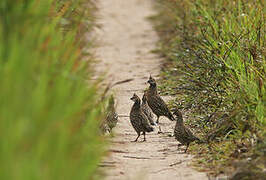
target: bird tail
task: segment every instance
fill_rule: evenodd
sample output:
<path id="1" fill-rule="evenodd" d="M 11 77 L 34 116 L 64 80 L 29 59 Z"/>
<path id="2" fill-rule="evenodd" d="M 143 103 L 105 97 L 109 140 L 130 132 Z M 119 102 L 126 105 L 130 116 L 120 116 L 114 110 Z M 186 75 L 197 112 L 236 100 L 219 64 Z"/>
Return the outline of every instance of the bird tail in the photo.
<path id="1" fill-rule="evenodd" d="M 197 136 L 196 139 L 197 144 L 202 144 L 207 142 L 203 140 L 198 138 Z"/>

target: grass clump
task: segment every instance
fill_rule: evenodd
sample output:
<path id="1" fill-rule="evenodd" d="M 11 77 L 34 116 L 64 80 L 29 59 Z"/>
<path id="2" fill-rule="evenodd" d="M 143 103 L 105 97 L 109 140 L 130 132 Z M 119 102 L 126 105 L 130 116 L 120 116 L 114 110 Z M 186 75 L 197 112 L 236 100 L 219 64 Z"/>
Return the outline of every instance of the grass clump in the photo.
<path id="1" fill-rule="evenodd" d="M 266 98 L 265 87 L 266 68 L 265 57 L 265 20 L 264 5 L 262 1 L 256 0 L 251 1 L 243 0 L 236 0 L 232 1 L 220 0 L 215 1 L 209 0 L 168 0 L 166 1 L 158 1 L 160 13 L 156 18 L 155 24 L 161 39 L 161 44 L 160 53 L 165 56 L 168 60 L 163 69 L 162 74 L 163 84 L 161 88 L 164 93 L 178 95 L 174 104 L 180 108 L 191 111 L 192 118 L 188 121 L 191 126 L 198 127 L 204 138 L 209 142 L 197 153 L 202 162 L 206 162 L 204 168 L 216 169 L 213 171 L 217 174 L 225 171 L 226 167 L 233 164 L 234 159 L 244 159 L 253 162 L 259 158 L 260 166 L 264 160 L 266 144 L 265 140 L 266 132 L 265 106 Z"/>
<path id="2" fill-rule="evenodd" d="M 84 59 L 82 53 L 84 33 L 91 25 L 87 20 L 91 21 L 91 9 L 87 7 L 91 2 L 83 0 L 11 0 L 1 0 L 0 5 L 0 130 L 0 179 L 90 179 L 93 175 L 102 154 L 102 140 L 99 135 L 98 124 L 101 115 L 101 106 L 97 92 L 97 84 L 86 81 L 91 77 L 90 59 Z"/>

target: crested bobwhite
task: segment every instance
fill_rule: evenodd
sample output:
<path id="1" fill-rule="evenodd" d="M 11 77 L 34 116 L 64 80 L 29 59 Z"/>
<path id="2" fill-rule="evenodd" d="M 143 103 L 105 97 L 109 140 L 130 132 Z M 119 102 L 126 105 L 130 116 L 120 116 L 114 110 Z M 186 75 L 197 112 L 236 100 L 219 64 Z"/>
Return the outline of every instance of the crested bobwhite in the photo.
<path id="1" fill-rule="evenodd" d="M 136 139 L 135 138 L 135 142 L 137 141 L 141 133 L 142 131 L 144 136 L 144 141 L 146 141 L 145 134 L 146 132 L 150 132 L 153 131 L 153 127 L 151 127 L 146 116 L 143 112 L 141 108 L 141 101 L 139 97 L 135 94 L 132 94 L 134 95 L 130 98 L 133 102 L 134 100 L 134 104 L 131 109 L 130 114 L 130 121 L 133 127 L 137 133 L 138 135 Z"/>
<path id="2" fill-rule="evenodd" d="M 193 133 L 185 126 L 183 122 L 183 118 L 181 112 L 178 110 L 177 109 L 174 113 L 175 116 L 176 114 L 176 122 L 177 120 L 174 131 L 174 135 L 177 141 L 178 141 L 182 144 L 187 146 L 185 150 L 185 154 L 188 148 L 190 143 L 194 141 L 200 141 L 200 139 L 193 135 Z"/>
<path id="3" fill-rule="evenodd" d="M 118 121 L 118 114 L 116 113 L 115 104 L 114 98 L 112 94 L 109 99 L 107 108 L 105 110 L 105 120 L 104 118 L 100 125 L 100 129 L 103 135 L 104 134 L 107 132 L 111 133 L 112 130 L 116 125 Z"/>
<path id="4" fill-rule="evenodd" d="M 110 129 L 111 132 L 113 128 L 117 125 L 118 119 L 118 115 L 115 108 L 115 101 L 113 96 L 112 94 L 109 100 L 109 103 L 107 109 L 107 113 L 106 120 L 107 124 Z"/>
<path id="5" fill-rule="evenodd" d="M 168 118 L 169 120 L 174 121 L 175 119 L 174 117 L 168 108 L 166 104 L 162 98 L 159 95 L 157 91 L 157 85 L 155 79 L 150 76 L 149 80 L 147 81 L 150 85 L 148 90 L 147 91 L 147 101 L 149 106 L 152 110 L 155 115 L 157 116 L 157 120 L 156 123 L 159 123 L 159 118 L 160 116 L 164 116 Z"/>

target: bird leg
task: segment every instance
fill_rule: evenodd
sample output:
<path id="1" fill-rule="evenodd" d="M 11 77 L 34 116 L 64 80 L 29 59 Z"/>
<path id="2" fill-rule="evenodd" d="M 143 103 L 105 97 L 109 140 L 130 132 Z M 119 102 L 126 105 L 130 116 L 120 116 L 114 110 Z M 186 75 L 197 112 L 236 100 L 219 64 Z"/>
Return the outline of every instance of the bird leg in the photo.
<path id="1" fill-rule="evenodd" d="M 189 146 L 189 143 L 187 143 L 187 148 L 186 146 L 185 153 L 186 153 Z"/>
<path id="2" fill-rule="evenodd" d="M 159 116 L 157 116 L 157 118 L 156 123 L 159 124 Z"/>
<path id="3" fill-rule="evenodd" d="M 145 134 L 145 132 L 143 132 L 144 138 L 143 142 L 146 141 Z"/>
<path id="4" fill-rule="evenodd" d="M 158 134 L 162 134 L 163 133 L 161 129 L 161 126 L 159 126 L 159 129 Z"/>
<path id="5" fill-rule="evenodd" d="M 140 133 L 139 132 L 137 138 L 133 141 L 131 142 L 137 142 L 138 138 L 140 137 Z"/>

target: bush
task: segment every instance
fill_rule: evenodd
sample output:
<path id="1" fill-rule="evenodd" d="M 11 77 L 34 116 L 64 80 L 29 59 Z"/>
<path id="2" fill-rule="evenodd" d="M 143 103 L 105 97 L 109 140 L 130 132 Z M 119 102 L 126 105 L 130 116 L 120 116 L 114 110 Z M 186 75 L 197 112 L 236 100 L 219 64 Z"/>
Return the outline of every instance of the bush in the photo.
<path id="1" fill-rule="evenodd" d="M 98 124 L 101 114 L 101 106 L 97 92 L 97 84 L 88 82 L 90 75 L 90 59 L 85 60 L 82 58 L 81 33 L 86 24 L 84 19 L 91 13 L 83 0 L 76 1 L 66 0 L 22 0 L 2 0 L 0 4 L 0 102 L 0 179 L 89 179 L 95 171 L 102 154 L 102 140 L 99 135 Z"/>
<path id="2" fill-rule="evenodd" d="M 262 1 L 256 0 L 236 0 L 232 1 L 220 0 L 215 1 L 211 0 L 170 0 L 166 1 L 159 1 L 161 14 L 157 18 L 161 21 L 157 22 L 157 30 L 161 37 L 162 46 L 161 51 L 169 60 L 163 71 L 163 79 L 164 84 L 161 88 L 168 93 L 175 94 L 183 94 L 177 98 L 176 104 L 181 108 L 192 110 L 198 118 L 194 120 L 194 125 L 201 127 L 204 135 L 209 142 L 213 140 L 220 141 L 230 140 L 239 141 L 249 147 L 259 147 L 264 140 L 266 135 L 265 128 L 266 123 L 265 116 L 266 109 L 265 108 L 266 97 L 265 88 L 265 79 L 266 75 L 265 70 L 265 31 L 264 6 Z M 239 147 L 237 145 L 229 150 L 233 153 Z M 171 87 L 166 89 L 166 85 Z M 224 154 L 225 149 L 221 150 Z"/>

